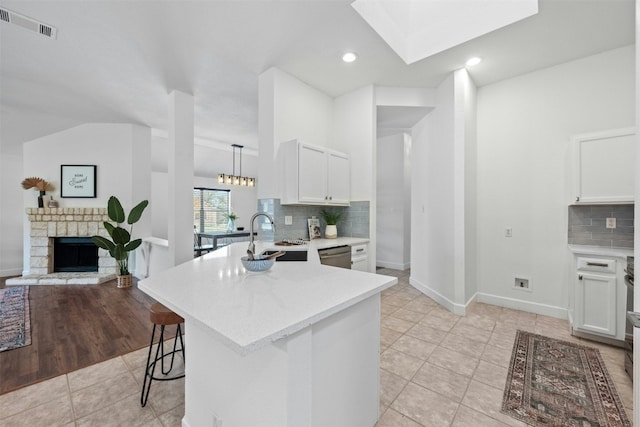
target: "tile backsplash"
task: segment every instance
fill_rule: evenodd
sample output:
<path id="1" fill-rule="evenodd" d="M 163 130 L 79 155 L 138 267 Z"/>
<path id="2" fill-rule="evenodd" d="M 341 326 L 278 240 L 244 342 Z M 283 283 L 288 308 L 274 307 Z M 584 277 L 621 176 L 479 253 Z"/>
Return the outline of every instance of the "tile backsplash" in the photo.
<path id="1" fill-rule="evenodd" d="M 276 226 L 275 236 L 269 228 L 260 228 L 260 235 L 265 239 L 273 239 L 277 241 L 284 239 L 296 239 L 301 238 L 308 239 L 307 219 L 314 216 L 320 218 L 322 233 L 324 235 L 325 224 L 320 215 L 323 206 L 302 206 L 280 205 L 280 199 L 258 199 L 258 210 L 267 212 L 273 216 Z M 369 238 L 369 219 L 370 201 L 352 201 L 350 207 L 326 207 L 326 209 L 338 210 L 344 212 L 343 220 L 337 225 L 339 237 L 352 237 Z M 285 216 L 292 216 L 293 225 L 285 225 Z M 264 223 L 265 217 L 258 218 L 260 225 Z"/>
<path id="2" fill-rule="evenodd" d="M 575 244 L 611 247 L 634 248 L 634 205 L 570 205 L 568 212 L 568 236 L 569 244 Z M 606 228 L 606 218 L 616 218 L 616 229 L 611 229 Z"/>

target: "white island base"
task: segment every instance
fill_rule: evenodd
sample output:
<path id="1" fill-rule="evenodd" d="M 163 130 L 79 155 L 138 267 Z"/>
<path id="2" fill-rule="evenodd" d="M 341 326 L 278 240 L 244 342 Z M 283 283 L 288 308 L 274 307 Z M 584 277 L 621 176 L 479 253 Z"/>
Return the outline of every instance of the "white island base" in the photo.
<path id="1" fill-rule="evenodd" d="M 372 427 L 378 419 L 379 405 L 379 348 L 380 326 L 380 294 L 378 293 L 354 305 L 250 353 L 243 355 L 230 348 L 212 334 L 210 328 L 185 315 L 186 346 L 185 415 L 182 421 L 183 427 L 223 426 L 228 427 L 298 427 L 302 426 L 333 427 Z"/>

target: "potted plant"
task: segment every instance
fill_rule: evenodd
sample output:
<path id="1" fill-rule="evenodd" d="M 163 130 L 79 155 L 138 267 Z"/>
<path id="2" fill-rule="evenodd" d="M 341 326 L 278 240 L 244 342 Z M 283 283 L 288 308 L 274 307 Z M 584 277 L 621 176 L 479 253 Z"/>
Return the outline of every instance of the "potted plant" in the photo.
<path id="1" fill-rule="evenodd" d="M 40 208 L 44 207 L 44 202 L 43 198 L 46 194 L 46 191 L 52 191 L 54 188 L 52 184 L 39 177 L 30 177 L 25 179 L 20 183 L 25 190 L 33 188 L 39 191 L 38 202 L 38 207 Z"/>
<path id="2" fill-rule="evenodd" d="M 235 230 L 235 221 L 239 218 L 237 214 L 232 211 L 224 215 L 228 219 L 227 228 L 227 232 L 231 232 Z"/>
<path id="3" fill-rule="evenodd" d="M 321 215 L 326 224 L 325 233 L 325 238 L 330 239 L 337 238 L 337 224 L 341 221 L 343 213 L 337 210 L 328 210 L 324 209 L 321 211 Z"/>
<path id="4" fill-rule="evenodd" d="M 134 207 L 126 217 L 126 222 L 130 226 L 128 231 L 121 226 L 125 221 L 125 212 L 120 202 L 115 196 L 111 196 L 108 201 L 107 213 L 110 220 L 117 225 L 114 226 L 111 222 L 105 221 L 103 224 L 109 235 L 111 240 L 101 236 L 94 236 L 91 238 L 94 244 L 100 248 L 107 250 L 116 261 L 118 266 L 119 272 L 117 279 L 117 288 L 124 288 L 132 286 L 131 275 L 128 268 L 129 253 L 139 247 L 143 241 L 140 239 L 131 240 L 133 227 L 133 224 L 139 221 L 144 210 L 148 204 L 148 200 L 144 200 Z"/>

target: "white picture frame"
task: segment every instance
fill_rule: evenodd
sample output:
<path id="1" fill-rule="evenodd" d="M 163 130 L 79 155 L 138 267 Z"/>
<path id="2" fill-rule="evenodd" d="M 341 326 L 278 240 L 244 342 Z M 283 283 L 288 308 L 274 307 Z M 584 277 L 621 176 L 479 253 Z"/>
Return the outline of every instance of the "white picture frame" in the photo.
<path id="1" fill-rule="evenodd" d="M 312 217 L 314 218 L 308 218 L 308 223 L 309 239 L 311 240 L 319 238 L 321 238 L 320 219 L 319 221 L 319 218 Z"/>

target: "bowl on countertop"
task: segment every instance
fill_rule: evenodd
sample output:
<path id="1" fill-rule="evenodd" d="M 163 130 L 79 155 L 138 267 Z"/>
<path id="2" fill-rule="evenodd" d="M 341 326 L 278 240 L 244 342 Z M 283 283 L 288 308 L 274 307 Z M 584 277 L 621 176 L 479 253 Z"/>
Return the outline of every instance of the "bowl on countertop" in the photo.
<path id="1" fill-rule="evenodd" d="M 244 229 L 244 227 L 237 227 L 237 231 L 243 231 Z"/>
<path id="2" fill-rule="evenodd" d="M 269 270 L 275 262 L 275 258 L 267 259 L 261 259 L 267 256 L 265 255 L 254 255 L 254 260 L 249 260 L 248 256 L 241 257 L 241 261 L 246 270 L 254 272 L 261 272 Z"/>

